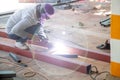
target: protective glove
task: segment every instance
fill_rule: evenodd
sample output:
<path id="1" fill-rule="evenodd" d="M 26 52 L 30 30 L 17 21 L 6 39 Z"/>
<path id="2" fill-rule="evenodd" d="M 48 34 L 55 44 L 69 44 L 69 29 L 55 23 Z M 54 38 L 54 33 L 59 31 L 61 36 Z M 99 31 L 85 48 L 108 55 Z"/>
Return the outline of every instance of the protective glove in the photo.
<path id="1" fill-rule="evenodd" d="M 38 36 L 41 41 L 48 41 L 48 39 L 46 35 L 44 36 L 45 35 L 41 35 L 39 34 Z"/>
<path id="2" fill-rule="evenodd" d="M 44 42 L 47 43 L 48 42 L 48 38 L 44 31 L 43 27 L 40 27 L 40 29 L 38 33 L 37 34 L 40 41 L 40 42 Z"/>
<path id="3" fill-rule="evenodd" d="M 39 37 L 40 42 L 48 43 L 48 39 L 47 35 L 43 32 L 39 32 L 38 35 L 38 39 Z"/>

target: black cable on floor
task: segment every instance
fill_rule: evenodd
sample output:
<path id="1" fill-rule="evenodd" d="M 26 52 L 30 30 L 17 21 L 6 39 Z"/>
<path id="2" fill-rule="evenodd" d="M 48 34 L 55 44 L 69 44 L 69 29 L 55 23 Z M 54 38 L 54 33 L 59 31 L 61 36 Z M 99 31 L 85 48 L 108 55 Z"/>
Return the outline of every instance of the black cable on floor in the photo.
<path id="1" fill-rule="evenodd" d="M 97 80 L 97 77 L 104 73 L 105 74 L 111 74 L 107 71 L 99 72 L 96 66 L 92 66 L 89 72 L 89 74 L 92 80 Z M 104 78 L 103 80 L 105 80 Z M 94 69 L 96 70 L 93 70 Z M 93 76 L 94 75 L 96 76 Z"/>

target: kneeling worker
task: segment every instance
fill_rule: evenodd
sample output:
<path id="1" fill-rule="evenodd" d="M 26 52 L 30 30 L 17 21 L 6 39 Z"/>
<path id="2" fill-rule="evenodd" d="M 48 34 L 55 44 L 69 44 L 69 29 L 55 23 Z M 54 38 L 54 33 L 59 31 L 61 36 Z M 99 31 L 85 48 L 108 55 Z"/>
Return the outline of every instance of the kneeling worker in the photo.
<path id="1" fill-rule="evenodd" d="M 50 18 L 50 16 L 54 14 L 54 10 L 53 6 L 47 3 L 45 4 L 37 4 L 33 6 L 28 7 L 23 9 L 18 10 L 12 14 L 10 18 L 8 20 L 6 26 L 6 31 L 8 35 L 9 38 L 15 40 L 16 40 L 15 46 L 18 48 L 23 49 L 28 49 L 30 48 L 26 45 L 26 41 L 29 39 L 33 39 L 32 38 L 35 33 L 39 33 L 39 34 L 43 36 L 41 37 L 46 37 L 42 24 L 44 20 L 46 20 Z"/>

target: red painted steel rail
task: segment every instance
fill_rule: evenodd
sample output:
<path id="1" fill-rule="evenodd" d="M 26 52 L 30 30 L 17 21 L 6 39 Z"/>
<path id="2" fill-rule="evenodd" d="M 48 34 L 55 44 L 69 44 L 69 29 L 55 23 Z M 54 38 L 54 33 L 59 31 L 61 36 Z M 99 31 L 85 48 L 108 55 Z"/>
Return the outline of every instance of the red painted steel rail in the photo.
<path id="1" fill-rule="evenodd" d="M 98 60 L 108 62 L 110 62 L 110 55 L 107 53 L 103 53 L 95 51 L 90 50 L 83 48 L 78 48 L 80 49 L 76 48 L 75 48 L 67 46 L 68 50 L 69 48 L 70 53 L 79 55 L 80 56 L 86 57 Z M 6 33 L 4 32 L 0 32 L 0 36 L 6 38 L 8 38 Z"/>
<path id="2" fill-rule="evenodd" d="M 40 52 L 39 47 L 38 49 L 39 46 L 35 48 L 36 44 L 34 47 L 33 51 L 27 50 L 22 50 L 18 48 L 15 47 L 14 44 L 16 42 L 10 39 L 0 38 L 0 50 L 7 51 L 8 52 L 12 52 L 19 55 L 30 58 L 33 58 L 32 54 L 34 53 L 35 54 L 34 58 L 38 60 L 52 64 L 63 67 L 73 70 L 87 74 L 88 74 L 90 69 L 91 69 L 91 64 L 89 64 L 84 62 L 78 61 L 80 62 L 76 62 L 70 59 L 62 57 L 52 55 L 48 53 L 43 52 L 45 53 Z"/>

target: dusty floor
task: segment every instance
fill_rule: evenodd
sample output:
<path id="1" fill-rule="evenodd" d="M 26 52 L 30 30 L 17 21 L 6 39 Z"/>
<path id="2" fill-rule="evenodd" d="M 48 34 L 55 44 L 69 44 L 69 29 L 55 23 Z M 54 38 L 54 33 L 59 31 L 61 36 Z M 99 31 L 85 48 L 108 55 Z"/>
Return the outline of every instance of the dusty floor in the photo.
<path id="1" fill-rule="evenodd" d="M 78 72 L 64 68 L 53 65 L 43 62 L 30 59 L 20 56 L 19 57 L 21 58 L 22 62 L 28 65 L 28 67 L 23 67 L 16 64 L 9 56 L 7 52 L 0 51 L 0 54 L 3 56 L 0 56 L 8 59 L 0 59 L 0 69 L 3 70 L 12 70 L 16 72 L 17 76 L 17 77 L 13 79 L 15 80 L 47 80 L 45 79 L 52 80 L 82 80 L 80 79 L 85 80 L 92 80 L 89 75 Z M 88 62 L 94 65 L 96 65 L 96 66 L 100 72 L 103 71 L 109 71 L 109 63 L 107 63 L 103 62 L 85 58 L 83 58 L 75 60 L 78 61 L 82 59 L 83 60 L 86 62 Z M 107 73 L 103 74 L 97 77 L 96 79 L 99 80 L 103 80 L 106 76 Z M 37 73 L 37 74 L 33 76 L 27 77 L 25 77 L 29 75 L 30 74 L 24 75 L 28 72 L 32 72 L 30 71 Z M 6 60 L 9 59 L 11 60 Z M 102 65 L 104 66 L 101 66 Z"/>
<path id="2" fill-rule="evenodd" d="M 110 27 L 104 27 L 99 24 L 99 21 L 106 18 L 105 14 L 110 11 L 110 3 L 97 3 L 91 2 L 93 3 L 84 2 L 80 2 L 82 3 L 74 3 L 80 7 L 75 10 L 76 11 L 68 10 L 56 10 L 56 14 L 49 20 L 43 25 L 45 25 L 45 29 L 49 38 L 51 42 L 64 41 L 69 45 L 71 46 L 78 47 L 78 48 L 81 47 L 97 51 L 102 52 L 106 52 L 106 54 L 110 54 L 110 50 L 100 50 L 96 48 L 96 46 L 102 43 L 104 43 L 105 40 L 110 38 Z M 63 68 L 53 65 L 46 63 L 28 59 L 23 57 L 21 57 L 24 63 L 28 64 L 29 66 L 28 68 L 24 68 L 19 66 L 15 66 L 2 63 L 0 65 L 1 66 L 0 69 L 4 70 L 7 69 L 11 69 L 17 72 L 17 78 L 14 79 L 17 80 L 44 80 L 46 79 L 42 76 L 37 74 L 33 77 L 28 78 L 23 75 L 26 71 L 32 70 L 41 74 L 41 73 L 47 76 L 48 80 L 92 80 L 89 75 L 78 72 L 77 72 Z M 79 57 L 78 59 L 72 59 L 79 62 L 79 60 L 82 61 L 92 64 L 92 65 L 97 67 L 100 72 L 105 71 L 110 71 L 110 64 L 108 63 L 96 60 L 83 57 Z M 0 18 L 1 23 L 0 21 L 1 30 L 5 30 L 1 28 L 4 28 L 6 21 L 9 16 L 5 16 Z M 98 76 L 96 80 L 101 80 L 105 79 L 106 75 L 107 74 L 103 74 L 103 75 Z M 8 53 L 7 55 L 6 52 L 0 52 L 0 55 L 1 53 L 3 57 L 8 57 Z M 103 5 L 99 8 L 101 9 L 94 9 L 95 5 L 97 6 Z M 10 67 L 1 67 L 4 66 L 7 65 Z M 120 79 L 114 79 L 116 80 L 120 80 Z M 93 5 L 94 3 L 94 7 Z M 110 80 L 109 78 L 108 80 Z"/>

